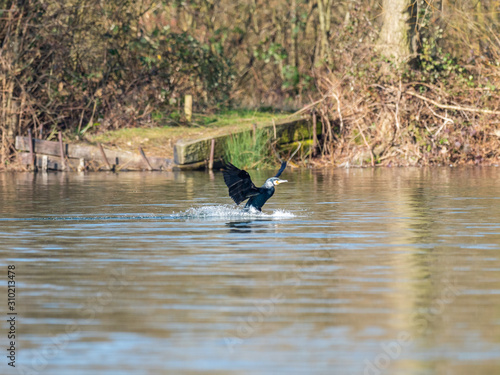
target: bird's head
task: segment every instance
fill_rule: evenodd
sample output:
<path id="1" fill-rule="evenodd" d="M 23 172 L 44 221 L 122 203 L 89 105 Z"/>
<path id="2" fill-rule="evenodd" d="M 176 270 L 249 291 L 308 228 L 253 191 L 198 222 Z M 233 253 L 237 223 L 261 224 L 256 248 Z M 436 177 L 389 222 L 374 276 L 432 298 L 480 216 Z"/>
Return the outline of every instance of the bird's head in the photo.
<path id="1" fill-rule="evenodd" d="M 267 178 L 265 185 L 268 187 L 276 186 L 282 183 L 284 183 L 288 182 L 287 180 L 283 180 L 276 177 L 272 177 L 268 179 Z"/>

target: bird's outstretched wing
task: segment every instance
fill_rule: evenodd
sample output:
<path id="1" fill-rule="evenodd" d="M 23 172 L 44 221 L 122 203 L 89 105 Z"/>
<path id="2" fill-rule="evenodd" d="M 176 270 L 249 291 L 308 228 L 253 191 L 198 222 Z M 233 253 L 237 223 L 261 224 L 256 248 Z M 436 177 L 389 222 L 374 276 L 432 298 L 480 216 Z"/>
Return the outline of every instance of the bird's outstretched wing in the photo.
<path id="1" fill-rule="evenodd" d="M 287 165 L 287 162 L 285 161 L 284 160 L 281 164 L 281 166 L 279 170 L 275 176 L 277 178 L 279 178 L 281 174 L 282 174 L 285 169 Z"/>
<path id="2" fill-rule="evenodd" d="M 230 163 L 226 163 L 222 171 L 223 172 L 224 180 L 226 184 L 229 189 L 229 195 L 234 201 L 238 205 L 245 200 L 260 193 L 259 189 L 255 186 L 251 180 L 250 175 L 245 170 L 241 170 L 236 167 Z"/>

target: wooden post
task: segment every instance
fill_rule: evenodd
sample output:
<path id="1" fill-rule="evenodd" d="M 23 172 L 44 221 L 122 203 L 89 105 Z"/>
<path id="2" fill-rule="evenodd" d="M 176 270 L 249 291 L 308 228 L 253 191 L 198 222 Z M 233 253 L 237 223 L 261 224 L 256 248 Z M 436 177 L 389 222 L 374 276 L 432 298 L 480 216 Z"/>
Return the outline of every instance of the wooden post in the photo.
<path id="1" fill-rule="evenodd" d="M 108 169 L 108 170 L 112 170 L 112 169 L 108 160 L 107 159 L 107 158 L 101 143 L 98 143 L 98 146 L 101 154 L 103 158 Z"/>
<path id="2" fill-rule="evenodd" d="M 139 147 L 139 151 L 143 159 L 146 163 L 147 165 L 147 169 L 150 171 L 154 170 L 153 169 L 150 164 L 150 163 L 145 154 L 142 148 L 143 147 Z"/>
<path id="3" fill-rule="evenodd" d="M 48 168 L 48 157 L 47 155 L 43 155 L 42 160 L 42 170 L 43 172 L 47 172 Z"/>
<path id="4" fill-rule="evenodd" d="M 312 127 L 313 135 L 312 133 L 313 139 L 313 141 L 311 155 L 314 157 L 316 155 L 317 141 L 317 121 L 316 112 L 314 111 L 312 115 Z"/>
<path id="5" fill-rule="evenodd" d="M 61 162 L 61 166 L 63 171 L 66 170 L 66 162 L 65 158 L 64 147 L 62 139 L 62 134 L 63 133 L 59 132 L 59 143 Z"/>
<path id="6" fill-rule="evenodd" d="M 254 123 L 252 123 L 253 138 L 253 142 L 255 146 L 256 141 L 257 125 Z"/>
<path id="7" fill-rule="evenodd" d="M 33 171 L 35 170 L 35 158 L 33 146 L 33 142 L 32 133 L 31 129 L 28 129 L 29 146 L 30 158 L 30 166 Z"/>
<path id="8" fill-rule="evenodd" d="M 192 95 L 185 95 L 185 102 L 184 109 L 186 120 L 187 122 L 191 122 L 192 118 Z"/>
<path id="9" fill-rule="evenodd" d="M 79 173 L 80 172 L 81 172 L 85 171 L 86 167 L 85 163 L 85 159 L 84 158 L 80 158 L 79 161 L 79 165 L 77 169 Z"/>
<path id="10" fill-rule="evenodd" d="M 273 129 L 274 135 L 274 139 L 275 141 L 277 137 L 276 126 L 274 118 L 272 119 Z"/>
<path id="11" fill-rule="evenodd" d="M 211 170 L 213 169 L 214 155 L 215 145 L 215 141 L 213 138 L 211 141 L 210 155 L 209 158 L 209 170 Z"/>

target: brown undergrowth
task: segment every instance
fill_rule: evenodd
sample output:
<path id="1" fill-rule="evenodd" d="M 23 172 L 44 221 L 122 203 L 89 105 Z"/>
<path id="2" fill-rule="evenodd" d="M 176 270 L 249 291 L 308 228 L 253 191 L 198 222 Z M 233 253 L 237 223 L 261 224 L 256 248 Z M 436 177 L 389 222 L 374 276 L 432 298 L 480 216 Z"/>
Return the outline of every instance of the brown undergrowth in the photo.
<path id="1" fill-rule="evenodd" d="M 488 88 L 469 88 L 459 93 L 450 91 L 436 85 L 413 82 L 394 84 L 389 83 L 365 85 L 361 87 L 351 88 L 347 81 L 336 81 L 334 77 L 323 76 L 320 80 L 324 96 L 307 110 L 316 110 L 323 124 L 323 135 L 317 151 L 319 155 L 333 160 L 336 166 L 373 166 L 377 165 L 412 166 L 424 165 L 500 163 L 500 110 L 487 108 L 500 108 L 500 98 Z"/>
<path id="2" fill-rule="evenodd" d="M 397 65 L 376 52 L 378 30 L 368 21 L 362 9 L 351 14 L 352 27 L 345 27 L 338 32 L 331 65 L 314 73 L 319 96 L 300 112 L 315 112 L 323 123 L 323 135 L 315 152 L 324 159 L 341 166 L 403 166 L 463 164 L 500 164 L 500 40 L 497 33 L 499 22 L 494 13 L 483 19 L 474 18 L 473 13 L 463 10 L 456 3 L 454 8 L 446 10 L 422 8 L 415 31 L 419 35 L 417 52 L 401 64 Z"/>
<path id="3" fill-rule="evenodd" d="M 126 128 L 155 128 L 161 126 L 198 126 L 183 115 L 184 98 L 187 93 L 195 99 L 194 112 L 212 115 L 236 106 L 279 107 L 294 110 L 311 100 L 301 113 L 314 112 L 320 120 L 324 130 L 315 155 L 335 165 L 406 165 L 498 163 L 500 143 L 500 15 L 497 1 L 439 0 L 416 0 L 409 3 L 408 35 L 404 37 L 411 49 L 407 62 L 397 67 L 376 48 L 380 43 L 379 35 L 384 18 L 393 9 L 384 9 L 381 1 L 318 2 L 314 1 L 271 2 L 269 7 L 260 7 L 254 2 L 178 2 L 71 0 L 27 1 L 0 0 L 0 168 L 10 168 L 15 160 L 14 137 L 32 132 L 34 138 L 54 140 L 61 131 L 71 139 L 80 140 Z"/>

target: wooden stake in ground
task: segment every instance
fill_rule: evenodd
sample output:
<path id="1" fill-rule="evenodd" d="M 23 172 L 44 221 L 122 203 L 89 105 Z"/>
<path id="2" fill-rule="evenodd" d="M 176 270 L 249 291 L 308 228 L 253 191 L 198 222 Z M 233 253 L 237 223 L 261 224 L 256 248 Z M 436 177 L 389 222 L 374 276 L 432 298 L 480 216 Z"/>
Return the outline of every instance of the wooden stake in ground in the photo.
<path id="1" fill-rule="evenodd" d="M 186 95 L 185 98 L 184 109 L 186 120 L 187 122 L 191 122 L 192 118 L 192 95 Z"/>
<path id="2" fill-rule="evenodd" d="M 77 172 L 81 172 L 85 171 L 86 167 L 85 163 L 85 159 L 84 158 L 80 158 L 79 160 L 79 164 L 77 170 L 79 171 Z"/>
<path id="3" fill-rule="evenodd" d="M 153 169 L 143 150 L 142 147 L 139 147 L 139 151 L 143 159 L 146 163 L 147 165 L 147 169 L 150 171 L 154 170 Z"/>
<path id="4" fill-rule="evenodd" d="M 43 155 L 42 160 L 42 170 L 43 172 L 47 172 L 48 170 L 48 157 L 47 155 Z"/>
<path id="5" fill-rule="evenodd" d="M 212 170 L 213 168 L 214 157 L 215 143 L 215 139 L 211 139 L 211 145 L 209 159 L 209 170 Z"/>
<path id="6" fill-rule="evenodd" d="M 98 143 L 99 149 L 106 165 L 108 169 L 108 170 L 112 170 L 112 168 L 107 158 L 101 143 Z"/>
<path id="7" fill-rule="evenodd" d="M 59 141 L 60 153 L 62 170 L 64 171 L 66 168 L 66 163 L 64 149 L 62 138 L 62 134 L 60 131 L 58 135 L 59 137 Z"/>
<path id="8" fill-rule="evenodd" d="M 31 129 L 28 129 L 29 146 L 30 158 L 30 166 L 33 171 L 35 170 L 35 159 L 33 146 L 33 142 L 32 133 Z"/>

